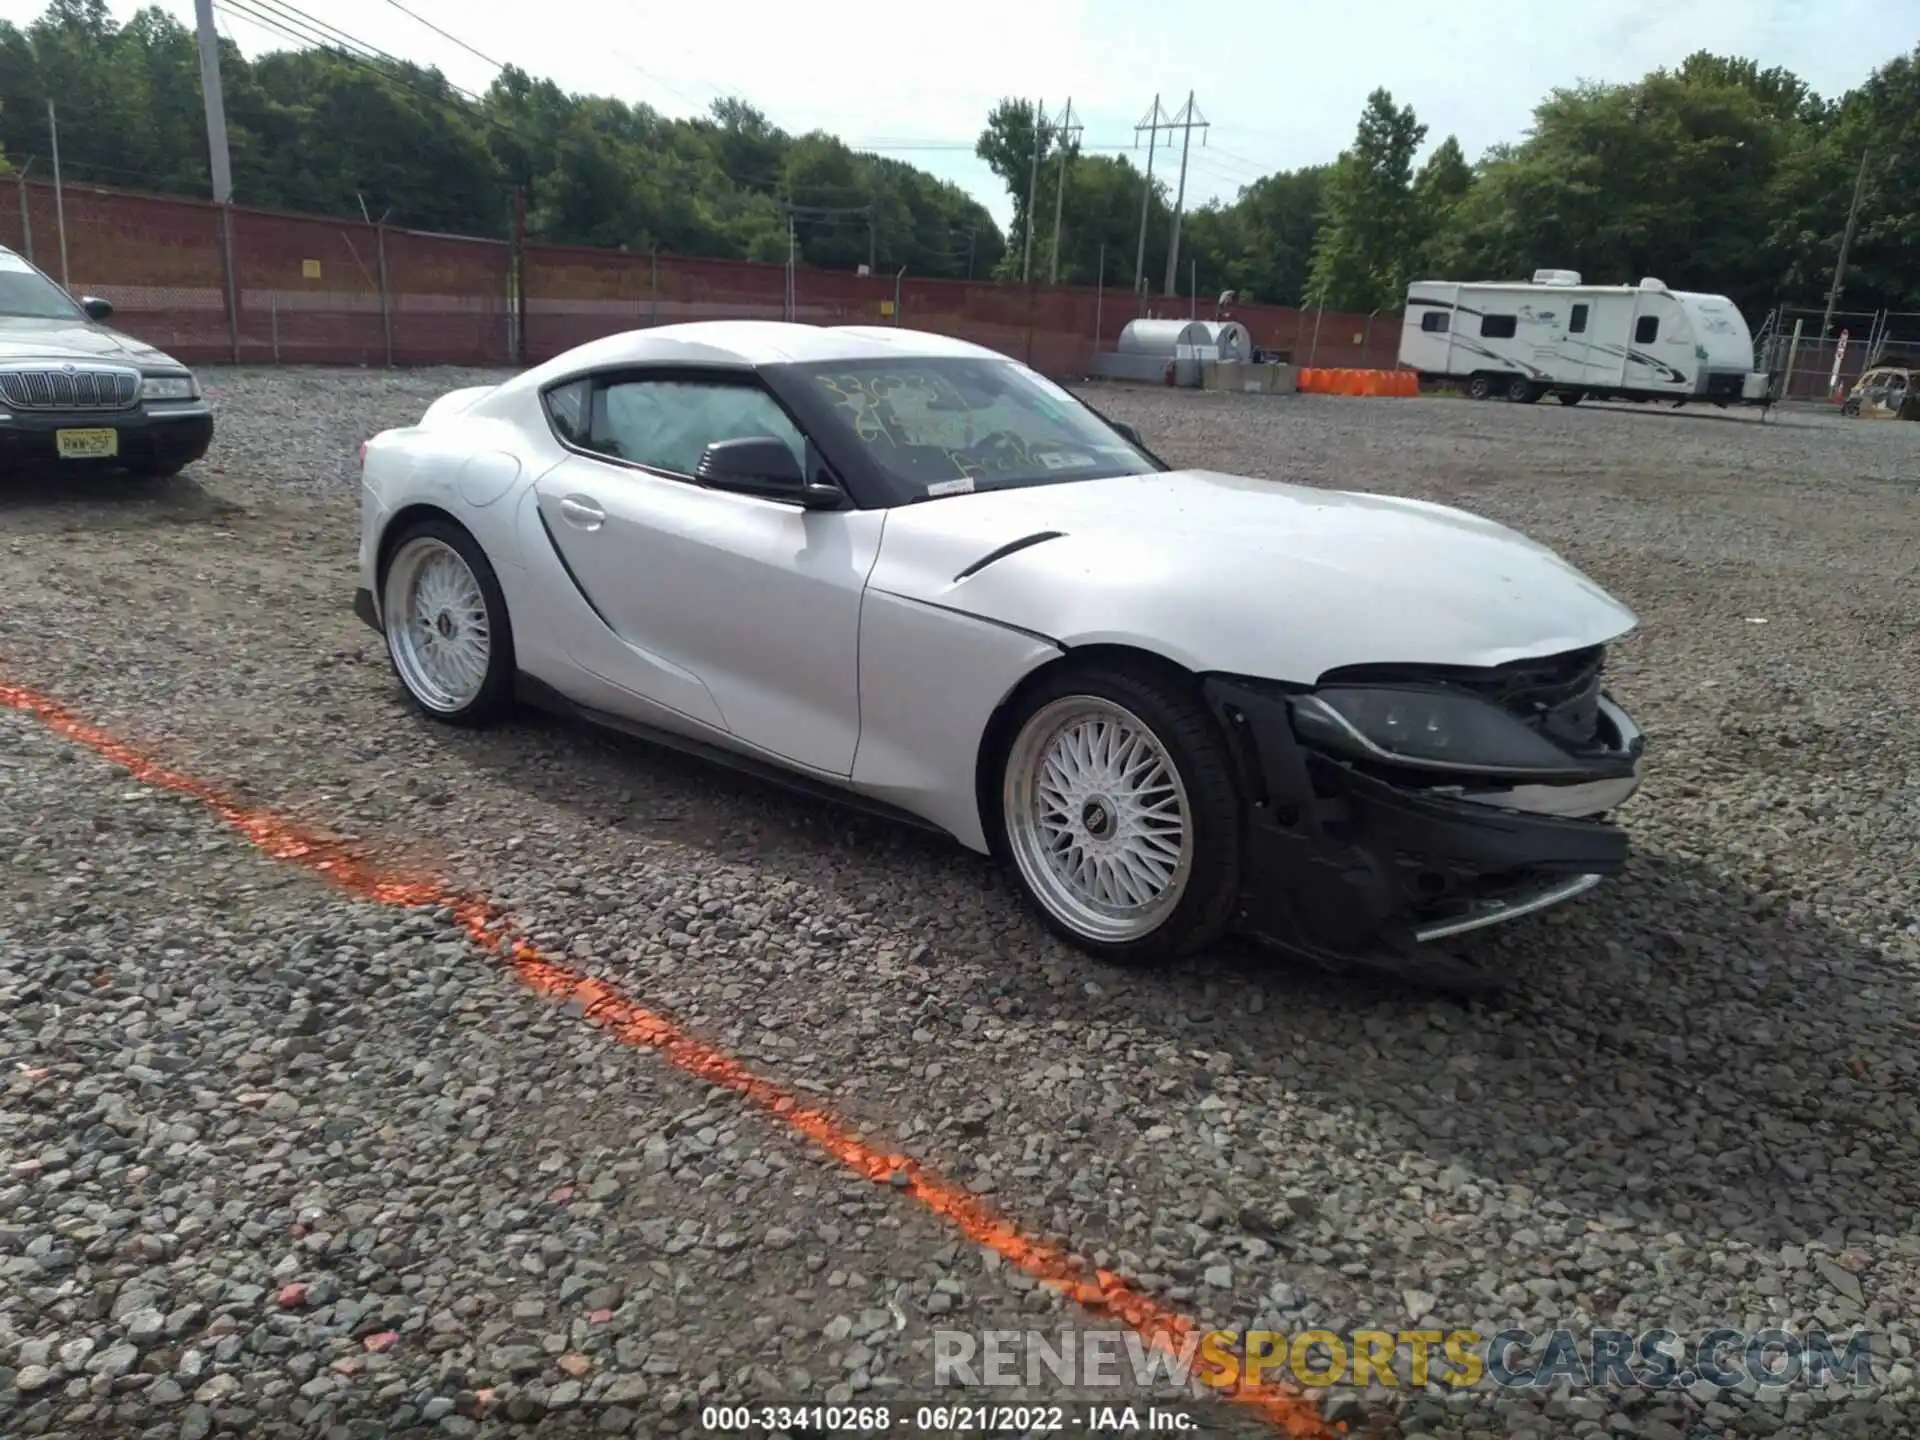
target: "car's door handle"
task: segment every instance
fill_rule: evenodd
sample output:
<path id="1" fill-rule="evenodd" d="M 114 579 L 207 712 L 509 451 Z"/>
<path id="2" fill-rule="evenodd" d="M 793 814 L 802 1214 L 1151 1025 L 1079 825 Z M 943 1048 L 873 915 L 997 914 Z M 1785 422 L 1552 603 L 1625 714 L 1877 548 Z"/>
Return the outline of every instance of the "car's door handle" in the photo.
<path id="1" fill-rule="evenodd" d="M 606 519 L 604 510 L 585 496 L 566 496 L 561 499 L 558 507 L 563 518 L 575 527 L 591 531 L 601 527 Z"/>

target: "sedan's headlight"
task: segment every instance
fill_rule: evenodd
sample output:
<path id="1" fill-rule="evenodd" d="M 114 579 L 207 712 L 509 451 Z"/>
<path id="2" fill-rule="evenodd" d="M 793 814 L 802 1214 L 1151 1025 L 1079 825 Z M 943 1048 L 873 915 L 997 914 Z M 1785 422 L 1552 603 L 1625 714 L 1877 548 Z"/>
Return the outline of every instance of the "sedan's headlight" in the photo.
<path id="1" fill-rule="evenodd" d="M 1401 763 L 1418 768 L 1472 773 L 1587 774 L 1593 764 L 1568 753 L 1509 713 L 1471 695 L 1441 689 L 1331 688 L 1292 698 L 1295 728 L 1303 739 L 1346 754 Z"/>
<path id="2" fill-rule="evenodd" d="M 140 397 L 143 401 L 168 400 L 190 400 L 199 398 L 199 389 L 194 377 L 190 375 L 163 375 L 142 377 Z"/>

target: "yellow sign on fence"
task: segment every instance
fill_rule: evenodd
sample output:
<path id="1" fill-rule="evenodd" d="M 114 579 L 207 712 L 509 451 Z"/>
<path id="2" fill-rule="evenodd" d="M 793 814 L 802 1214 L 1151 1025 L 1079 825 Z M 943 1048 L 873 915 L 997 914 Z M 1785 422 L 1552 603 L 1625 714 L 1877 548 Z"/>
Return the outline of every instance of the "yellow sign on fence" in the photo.
<path id="1" fill-rule="evenodd" d="M 889 317 L 893 316 L 895 309 L 894 302 L 890 300 L 884 299 L 879 302 L 879 312 L 882 317 Z"/>
<path id="2" fill-rule="evenodd" d="M 321 262 L 316 259 L 306 259 L 301 262 L 303 279 L 316 280 L 321 278 Z"/>

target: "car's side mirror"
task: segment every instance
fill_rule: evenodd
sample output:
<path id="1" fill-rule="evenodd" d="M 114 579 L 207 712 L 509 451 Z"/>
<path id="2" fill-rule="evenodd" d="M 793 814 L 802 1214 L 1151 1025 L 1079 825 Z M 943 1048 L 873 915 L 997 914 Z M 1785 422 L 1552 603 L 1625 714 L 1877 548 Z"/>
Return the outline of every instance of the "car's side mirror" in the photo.
<path id="1" fill-rule="evenodd" d="M 810 482 L 789 444 L 774 437 L 754 436 L 712 442 L 704 449 L 696 470 L 696 480 L 713 488 L 793 503 L 808 508 L 834 508 L 842 502 L 842 492 L 835 486 Z"/>
<path id="2" fill-rule="evenodd" d="M 111 302 L 103 298 L 92 296 L 84 296 L 81 300 L 81 308 L 90 319 L 97 321 L 104 321 L 114 313 L 114 307 Z"/>
<path id="3" fill-rule="evenodd" d="M 1134 446 L 1144 448 L 1144 440 L 1137 428 L 1128 422 L 1120 421 L 1111 422 L 1113 428 L 1126 440 Z"/>

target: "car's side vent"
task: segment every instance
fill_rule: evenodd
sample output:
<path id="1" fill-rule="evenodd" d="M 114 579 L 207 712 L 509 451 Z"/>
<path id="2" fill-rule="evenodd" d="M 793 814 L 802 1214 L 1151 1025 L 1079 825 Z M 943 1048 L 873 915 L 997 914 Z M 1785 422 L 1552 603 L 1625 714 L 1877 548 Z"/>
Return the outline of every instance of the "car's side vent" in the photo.
<path id="1" fill-rule="evenodd" d="M 1020 551 L 1056 538 L 1064 538 L 1064 532 L 1050 530 L 1032 533 L 1003 545 L 976 560 L 955 575 L 954 583 L 962 582 L 1000 560 Z"/>
<path id="2" fill-rule="evenodd" d="M 608 618 L 586 589 L 568 561 L 544 513 L 535 505 L 535 514 L 550 546 L 563 571 L 584 603 L 609 631 L 614 629 Z"/>

